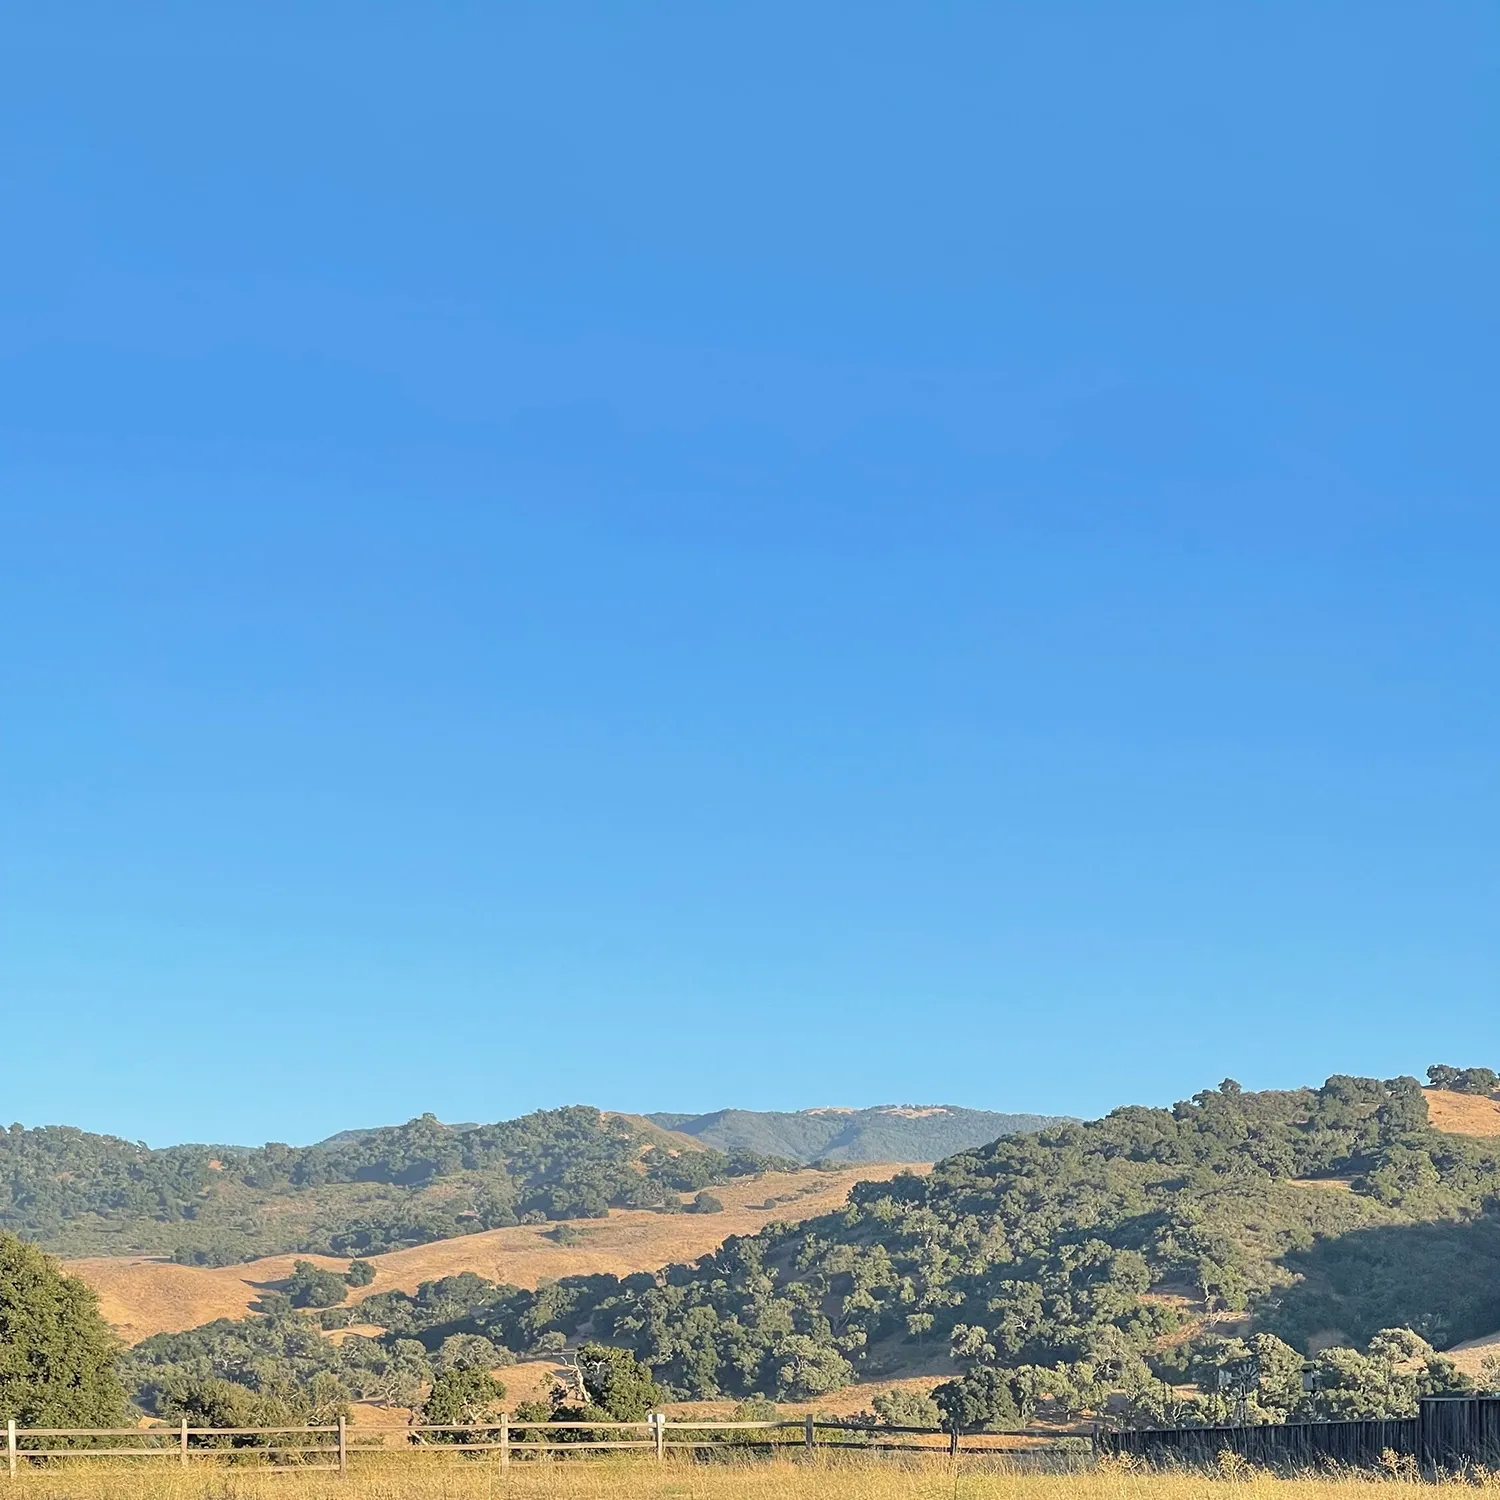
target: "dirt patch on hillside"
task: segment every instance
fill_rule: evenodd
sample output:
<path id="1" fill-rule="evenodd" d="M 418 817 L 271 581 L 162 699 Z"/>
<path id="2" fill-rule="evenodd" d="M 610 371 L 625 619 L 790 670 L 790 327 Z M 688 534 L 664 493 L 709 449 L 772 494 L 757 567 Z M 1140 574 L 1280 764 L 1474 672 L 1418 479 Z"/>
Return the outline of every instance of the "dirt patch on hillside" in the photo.
<path id="1" fill-rule="evenodd" d="M 557 1225 L 520 1226 L 460 1237 L 369 1258 L 377 1274 L 370 1286 L 351 1292 L 350 1302 L 387 1290 L 413 1291 L 422 1282 L 465 1271 L 523 1287 L 570 1275 L 609 1273 L 621 1276 L 703 1256 L 732 1235 L 751 1234 L 774 1220 L 798 1221 L 840 1208 L 856 1180 L 885 1180 L 904 1170 L 927 1171 L 927 1165 L 862 1164 L 855 1168 L 815 1173 L 772 1174 L 711 1189 L 726 1211 L 715 1214 L 660 1214 L 643 1210 L 613 1211 L 607 1219 L 572 1221 L 584 1234 L 575 1245 L 559 1245 L 545 1236 Z M 184 1330 L 218 1318 L 243 1318 L 262 1291 L 291 1275 L 294 1260 L 302 1258 L 342 1273 L 348 1259 L 287 1254 L 222 1268 L 187 1267 L 143 1257 L 82 1259 L 65 1264 L 98 1292 L 102 1313 L 126 1342 L 135 1343 L 157 1332 Z"/>
<path id="2" fill-rule="evenodd" d="M 1462 1094 L 1433 1089 L 1425 1089 L 1430 1122 L 1435 1129 L 1448 1133 L 1484 1137 L 1500 1136 L 1500 1100 L 1485 1096 Z"/>

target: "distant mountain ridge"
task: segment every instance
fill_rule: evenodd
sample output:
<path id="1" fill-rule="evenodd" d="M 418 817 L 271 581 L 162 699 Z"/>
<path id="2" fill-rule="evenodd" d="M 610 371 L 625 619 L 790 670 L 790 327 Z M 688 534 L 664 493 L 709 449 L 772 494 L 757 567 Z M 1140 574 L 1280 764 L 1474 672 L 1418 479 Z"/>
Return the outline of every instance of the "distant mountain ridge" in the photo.
<path id="1" fill-rule="evenodd" d="M 693 1138 L 720 1151 L 747 1150 L 809 1162 L 933 1161 L 987 1144 L 1003 1136 L 1030 1133 L 1061 1122 L 1069 1117 L 985 1111 L 949 1105 L 885 1105 L 862 1109 L 816 1108 L 793 1112 L 726 1109 L 700 1115 L 654 1113 L 644 1117 L 661 1127 Z"/>

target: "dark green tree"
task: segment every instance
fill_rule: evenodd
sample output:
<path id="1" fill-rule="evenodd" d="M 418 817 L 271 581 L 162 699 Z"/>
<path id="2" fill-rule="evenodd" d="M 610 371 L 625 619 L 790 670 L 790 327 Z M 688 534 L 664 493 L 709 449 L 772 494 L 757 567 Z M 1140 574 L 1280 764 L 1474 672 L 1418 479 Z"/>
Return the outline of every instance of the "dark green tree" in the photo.
<path id="1" fill-rule="evenodd" d="M 810 1335 L 790 1334 L 780 1340 L 772 1355 L 775 1368 L 775 1387 L 778 1395 L 793 1400 L 807 1400 L 838 1389 L 849 1383 L 852 1374 L 850 1365 L 836 1349 L 820 1342 Z"/>
<path id="2" fill-rule="evenodd" d="M 963 1430 L 978 1428 L 1004 1428 L 1017 1425 L 1021 1416 L 1011 1372 L 990 1365 L 974 1367 L 957 1379 L 943 1383 L 933 1390 L 932 1399 L 942 1413 L 945 1425 Z"/>
<path id="3" fill-rule="evenodd" d="M 361 1288 L 369 1285 L 374 1281 L 376 1274 L 375 1268 L 369 1261 L 361 1259 L 354 1259 L 350 1264 L 344 1279 L 351 1288 Z"/>
<path id="4" fill-rule="evenodd" d="M 320 1371 L 304 1384 L 276 1379 L 276 1372 L 267 1369 L 260 1374 L 277 1389 L 253 1390 L 242 1384 L 219 1378 L 174 1377 L 165 1384 L 157 1404 L 159 1416 L 186 1418 L 192 1427 L 236 1429 L 294 1424 L 330 1425 L 349 1413 L 350 1390 L 331 1371 Z M 262 1441 L 256 1434 L 238 1433 L 202 1441 L 213 1447 L 258 1447 Z"/>
<path id="5" fill-rule="evenodd" d="M 447 1369 L 435 1377 L 430 1393 L 422 1408 L 422 1422 L 429 1424 L 483 1424 L 493 1419 L 506 1395 L 506 1387 L 487 1370 L 470 1366 Z M 454 1432 L 431 1434 L 433 1440 L 454 1443 L 470 1442 L 476 1434 Z"/>
<path id="6" fill-rule="evenodd" d="M 1486 1067 L 1457 1068 L 1447 1065 L 1438 1064 L 1428 1068 L 1427 1073 L 1430 1087 L 1441 1090 L 1478 1095 L 1490 1095 L 1500 1084 L 1500 1077 L 1493 1069 Z"/>
<path id="7" fill-rule="evenodd" d="M 286 1294 L 292 1306 L 296 1308 L 319 1309 L 333 1306 L 344 1301 L 347 1296 L 349 1284 L 344 1277 L 321 1268 L 308 1260 L 296 1260 L 294 1264 L 292 1276 L 287 1283 Z"/>
<path id="8" fill-rule="evenodd" d="M 700 1191 L 695 1196 L 692 1206 L 692 1211 L 701 1214 L 709 1214 L 723 1212 L 724 1208 L 722 1201 L 715 1196 L 705 1191 Z"/>
<path id="9" fill-rule="evenodd" d="M 100 1315 L 95 1294 L 79 1279 L 65 1275 L 39 1248 L 0 1232 L 0 1420 L 13 1419 L 23 1426 L 62 1427 L 120 1426 L 125 1417 L 124 1390 L 116 1372 L 117 1340 Z"/>
<path id="10" fill-rule="evenodd" d="M 664 1394 L 652 1379 L 650 1371 L 627 1350 L 597 1343 L 586 1343 L 578 1349 L 575 1360 L 589 1405 L 603 1413 L 608 1420 L 630 1422 L 639 1421 L 664 1398 Z"/>

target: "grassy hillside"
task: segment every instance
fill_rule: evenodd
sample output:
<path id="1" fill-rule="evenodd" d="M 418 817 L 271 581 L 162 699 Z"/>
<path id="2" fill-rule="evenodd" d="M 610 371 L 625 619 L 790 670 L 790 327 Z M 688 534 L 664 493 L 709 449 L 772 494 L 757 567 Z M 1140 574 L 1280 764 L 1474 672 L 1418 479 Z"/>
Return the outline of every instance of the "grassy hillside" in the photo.
<path id="1" fill-rule="evenodd" d="M 1418 1393 L 1462 1388 L 1464 1376 L 1432 1351 L 1500 1329 L 1500 1138 L 1434 1130 L 1431 1117 L 1481 1126 L 1472 1109 L 1410 1080 L 1336 1077 L 1315 1088 L 1248 1094 L 1230 1081 L 1167 1109 L 1126 1106 L 1101 1119 L 1008 1138 L 941 1161 L 931 1173 L 856 1183 L 844 1207 L 800 1222 L 772 1222 L 656 1274 L 594 1271 L 519 1284 L 506 1269 L 433 1278 L 412 1289 L 373 1289 L 355 1308 L 333 1307 L 317 1316 L 325 1329 L 353 1328 L 335 1348 L 290 1311 L 148 1340 L 134 1352 L 131 1373 L 148 1404 L 180 1383 L 218 1374 L 290 1388 L 322 1375 L 322 1388 L 387 1400 L 463 1351 L 501 1363 L 587 1337 L 630 1349 L 675 1399 L 815 1401 L 855 1381 L 947 1374 L 937 1400 L 966 1423 L 999 1423 L 1123 1408 L 1146 1420 L 1226 1417 L 1220 1373 L 1256 1366 L 1254 1406 L 1262 1417 L 1395 1414 L 1411 1409 Z M 1302 1354 L 1315 1355 L 1312 1391 L 1303 1391 Z"/>
<path id="2" fill-rule="evenodd" d="M 954 1369 L 1129 1365 L 1145 1377 L 1151 1356 L 1205 1315 L 1243 1312 L 1299 1343 L 1326 1331 L 1361 1341 L 1391 1322 L 1418 1324 L 1444 1339 L 1493 1326 L 1498 1312 L 1483 1205 L 1500 1180 L 1494 1147 L 1440 1136 L 1428 1129 L 1425 1101 L 1414 1080 L 1332 1079 L 1320 1089 L 1248 1095 L 1227 1084 L 1168 1110 L 1124 1108 L 1099 1121 L 1007 1140 L 943 1161 L 927 1179 L 908 1177 L 856 1189 L 848 1211 L 797 1226 L 769 1229 L 650 1286 L 559 1288 L 543 1310 L 522 1296 L 494 1314 L 497 1323 L 547 1314 L 560 1329 L 574 1318 L 627 1343 L 684 1393 L 781 1393 L 894 1371 L 937 1352 L 952 1357 Z M 1475 1271 L 1434 1283 L 1425 1273 L 1458 1245 L 1475 1257 Z M 1401 1275 L 1401 1256 L 1412 1256 L 1415 1274 Z"/>
<path id="3" fill-rule="evenodd" d="M 426 1115 L 401 1126 L 345 1133 L 308 1148 L 273 1144 L 254 1149 L 189 1145 L 160 1149 L 62 1126 L 0 1131 L 0 1226 L 65 1256 L 164 1255 L 187 1263 L 225 1265 L 292 1250 L 360 1257 L 516 1224 L 605 1216 L 613 1207 L 681 1211 L 681 1194 L 796 1163 L 743 1151 L 724 1153 L 646 1122 L 579 1105 L 488 1125 L 454 1128 Z"/>
<path id="4" fill-rule="evenodd" d="M 724 1206 L 722 1212 L 662 1214 L 646 1210 L 616 1210 L 606 1220 L 578 1220 L 501 1228 L 371 1256 L 372 1281 L 348 1291 L 342 1307 L 357 1309 L 363 1300 L 392 1290 L 414 1294 L 422 1283 L 467 1273 L 526 1289 L 565 1276 L 607 1274 L 622 1277 L 705 1255 L 731 1236 L 754 1233 L 772 1219 L 792 1220 L 824 1214 L 842 1205 L 856 1180 L 891 1176 L 902 1167 L 891 1165 L 815 1172 L 773 1173 L 737 1180 L 715 1191 Z M 133 1257 L 88 1258 L 65 1262 L 66 1270 L 83 1278 L 99 1295 L 102 1312 L 123 1339 L 132 1344 L 157 1333 L 179 1332 L 213 1320 L 246 1318 L 264 1294 L 284 1288 L 297 1257 L 281 1255 L 214 1269 Z M 313 1255 L 314 1262 L 342 1274 L 348 1259 Z"/>
<path id="5" fill-rule="evenodd" d="M 703 1115 L 654 1114 L 648 1118 L 680 1135 L 723 1151 L 746 1150 L 791 1158 L 803 1162 L 932 1161 L 979 1146 L 1003 1136 L 1033 1131 L 1060 1123 L 1062 1117 L 1001 1113 L 946 1106 L 883 1106 L 858 1110 L 814 1109 L 796 1112 L 773 1112 L 727 1109 Z"/>

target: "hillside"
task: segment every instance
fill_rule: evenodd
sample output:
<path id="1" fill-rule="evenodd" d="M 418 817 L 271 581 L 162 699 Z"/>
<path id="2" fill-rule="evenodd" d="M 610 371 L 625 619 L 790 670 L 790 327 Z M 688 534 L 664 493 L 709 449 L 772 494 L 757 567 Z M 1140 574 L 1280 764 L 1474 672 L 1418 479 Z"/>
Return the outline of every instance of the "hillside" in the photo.
<path id="1" fill-rule="evenodd" d="M 1033 1131 L 1063 1122 L 1063 1117 L 989 1112 L 948 1105 L 928 1106 L 889 1105 L 863 1109 L 820 1108 L 793 1112 L 775 1112 L 728 1109 L 698 1116 L 658 1113 L 647 1118 L 677 1134 L 722 1151 L 747 1150 L 805 1162 L 932 1161 L 983 1145 L 1002 1136 Z"/>
<path id="2" fill-rule="evenodd" d="M 726 1153 L 648 1121 L 576 1105 L 488 1125 L 454 1127 L 426 1115 L 400 1126 L 345 1132 L 315 1146 L 242 1148 L 187 1145 L 158 1149 L 64 1126 L 0 1131 L 0 1226 L 67 1257 L 165 1255 L 189 1264 L 230 1265 L 286 1251 L 362 1257 L 517 1224 L 603 1217 L 616 1208 L 674 1210 L 680 1194 L 778 1169 L 796 1169 L 795 1161 L 739 1150 Z"/>
<path id="3" fill-rule="evenodd" d="M 712 1214 L 663 1214 L 642 1210 L 619 1210 L 604 1220 L 560 1221 L 576 1238 L 565 1244 L 552 1239 L 559 1225 L 524 1225 L 472 1234 L 370 1257 L 375 1279 L 348 1294 L 348 1307 L 387 1291 L 415 1292 L 421 1283 L 468 1272 L 528 1290 L 547 1279 L 602 1274 L 623 1277 L 676 1261 L 692 1260 L 718 1247 L 730 1236 L 757 1232 L 772 1218 L 789 1221 L 824 1214 L 843 1204 L 856 1180 L 883 1179 L 908 1168 L 886 1165 L 811 1173 L 771 1174 L 738 1180 L 716 1191 L 724 1211 Z M 221 1318 L 249 1317 L 254 1301 L 285 1283 L 297 1257 L 285 1255 L 217 1268 L 180 1265 L 158 1259 L 89 1257 L 64 1263 L 98 1292 L 102 1313 L 127 1343 L 160 1333 L 181 1331 Z M 311 1259 L 333 1271 L 344 1272 L 349 1260 L 317 1255 Z"/>
<path id="4" fill-rule="evenodd" d="M 1040 1408 L 1062 1420 L 1105 1408 L 1143 1420 L 1226 1417 L 1219 1374 L 1253 1358 L 1269 1382 L 1255 1396 L 1264 1419 L 1406 1412 L 1422 1391 L 1463 1390 L 1466 1374 L 1432 1347 L 1487 1346 L 1500 1323 L 1500 1140 L 1488 1134 L 1482 1094 L 1422 1089 L 1415 1080 L 1334 1076 L 1319 1087 L 1249 1094 L 1229 1080 L 1166 1109 L 1127 1105 L 1098 1120 L 1009 1137 L 941 1161 L 930 1173 L 858 1174 L 846 1204 L 819 1215 L 759 1224 L 653 1273 L 638 1269 L 662 1241 L 641 1242 L 618 1269 L 602 1256 L 564 1274 L 563 1247 L 514 1234 L 491 1268 L 450 1275 L 384 1273 L 357 1301 L 315 1315 L 340 1341 L 308 1336 L 307 1315 L 266 1301 L 267 1315 L 151 1337 L 136 1348 L 128 1372 L 147 1406 L 185 1381 L 255 1369 L 286 1390 L 315 1376 L 364 1399 L 397 1400 L 452 1357 L 533 1361 L 573 1340 L 601 1339 L 632 1351 L 676 1400 L 723 1402 L 761 1395 L 788 1402 L 818 1401 L 856 1383 L 927 1380 L 944 1409 L 970 1425 L 1023 1421 Z M 1303 1356 L 1313 1356 L 1312 1390 L 1303 1388 Z M 1460 1350 L 1466 1367 L 1489 1355 Z"/>
<path id="5" fill-rule="evenodd" d="M 1435 1129 L 1448 1133 L 1480 1137 L 1500 1136 L 1500 1101 L 1488 1095 L 1474 1095 L 1429 1088 L 1423 1091 L 1427 1101 L 1430 1121 Z"/>

